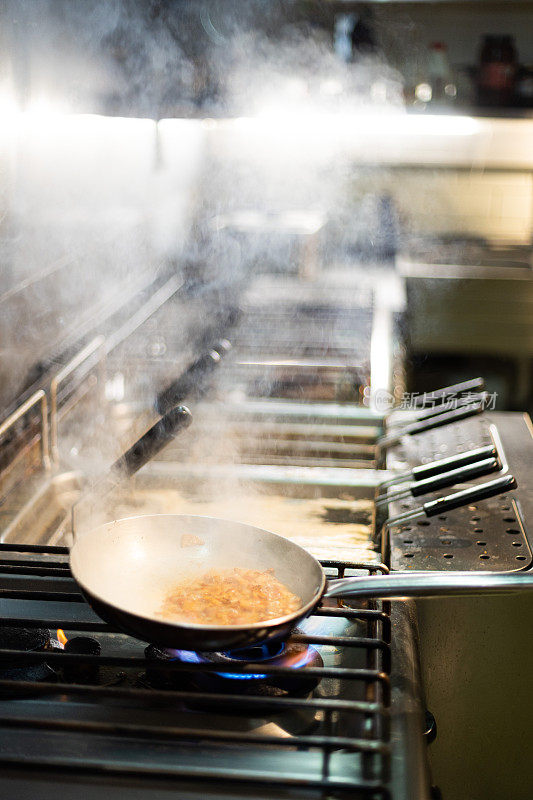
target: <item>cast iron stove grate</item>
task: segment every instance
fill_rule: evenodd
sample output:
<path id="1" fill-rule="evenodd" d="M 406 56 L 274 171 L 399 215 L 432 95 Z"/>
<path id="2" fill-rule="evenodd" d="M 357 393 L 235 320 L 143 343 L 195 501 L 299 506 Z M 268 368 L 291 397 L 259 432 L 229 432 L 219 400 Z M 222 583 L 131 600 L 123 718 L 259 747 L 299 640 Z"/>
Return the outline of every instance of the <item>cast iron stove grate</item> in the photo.
<path id="1" fill-rule="evenodd" d="M 389 719 L 390 693 L 390 609 L 386 602 L 372 601 L 362 608 L 323 604 L 292 639 L 320 652 L 321 660 L 298 667 L 311 689 L 308 693 L 264 693 L 264 680 L 242 680 L 258 671 L 269 680 L 295 676 L 293 668 L 274 663 L 232 662 L 228 689 L 217 662 L 191 663 L 146 660 L 145 644 L 122 634 L 100 620 L 85 602 L 69 572 L 67 548 L 30 545 L 0 544 L 0 597 L 2 626 L 63 630 L 67 636 L 95 636 L 101 646 L 99 655 L 0 649 L 0 659 L 16 658 L 17 664 L 46 663 L 54 672 L 54 680 L 0 680 L 0 764 L 26 771 L 71 773 L 151 781 L 155 780 L 228 789 L 239 786 L 254 795 L 284 797 L 286 792 L 304 790 L 306 797 L 344 796 L 389 797 L 390 742 Z M 387 571 L 385 566 L 323 560 L 325 571 L 333 577 Z M 171 688 L 155 688 L 146 679 L 159 671 L 174 678 Z M 190 679 L 217 673 L 217 680 L 212 685 Z"/>

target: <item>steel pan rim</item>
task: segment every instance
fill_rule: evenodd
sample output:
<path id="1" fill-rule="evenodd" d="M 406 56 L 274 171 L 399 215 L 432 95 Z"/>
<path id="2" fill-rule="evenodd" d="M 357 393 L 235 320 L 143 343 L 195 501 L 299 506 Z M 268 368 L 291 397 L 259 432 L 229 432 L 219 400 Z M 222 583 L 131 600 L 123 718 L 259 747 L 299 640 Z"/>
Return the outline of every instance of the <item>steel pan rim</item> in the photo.
<path id="1" fill-rule="evenodd" d="M 80 578 L 72 564 L 72 553 L 76 548 L 77 543 L 82 537 L 76 537 L 69 554 L 69 565 L 73 578 L 80 587 L 85 597 L 95 598 L 97 602 L 112 610 L 114 617 L 125 613 L 150 625 L 156 625 L 164 627 L 168 630 L 184 629 L 200 633 L 235 632 L 255 631 L 259 629 L 281 627 L 287 623 L 305 618 L 316 606 L 324 594 L 327 580 L 323 568 L 315 557 L 301 546 L 284 536 L 249 524 L 206 515 L 153 514 L 149 515 L 136 515 L 120 518 L 100 525 L 83 533 L 83 538 L 97 532 L 119 523 L 134 520 L 169 518 L 186 519 L 191 518 L 202 519 L 232 524 L 250 529 L 256 534 L 266 534 L 270 537 L 289 542 L 296 548 L 301 551 L 302 555 L 315 563 L 321 577 L 320 585 L 311 599 L 306 604 L 299 607 L 297 611 L 287 615 L 246 625 L 224 625 L 216 626 L 193 623 L 172 623 L 159 618 L 133 612 L 125 607 L 112 603 L 93 590 Z"/>

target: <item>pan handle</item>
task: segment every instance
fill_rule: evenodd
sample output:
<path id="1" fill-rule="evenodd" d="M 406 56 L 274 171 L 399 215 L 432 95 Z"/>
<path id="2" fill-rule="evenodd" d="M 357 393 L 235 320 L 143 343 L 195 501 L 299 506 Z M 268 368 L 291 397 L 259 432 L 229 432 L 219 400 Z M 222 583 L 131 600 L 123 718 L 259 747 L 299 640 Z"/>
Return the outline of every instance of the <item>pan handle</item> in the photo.
<path id="1" fill-rule="evenodd" d="M 95 527 L 98 521 L 104 522 L 105 517 L 101 518 L 104 507 L 103 500 L 111 492 L 126 478 L 130 477 L 163 448 L 179 431 L 188 427 L 192 421 L 192 413 L 184 406 L 177 406 L 159 420 L 119 458 L 113 464 L 106 475 L 93 484 L 71 508 L 71 527 L 75 539 L 84 527 Z"/>
<path id="2" fill-rule="evenodd" d="M 396 572 L 391 574 L 337 579 L 328 581 L 324 597 L 386 597 L 390 598 L 475 595 L 488 594 L 506 594 L 533 590 L 533 572 L 500 573 L 492 572 L 447 571 L 445 572 Z"/>
<path id="3" fill-rule="evenodd" d="M 111 466 L 111 474 L 120 474 L 126 477 L 130 477 L 135 473 L 167 444 L 171 441 L 178 432 L 188 427 L 192 421 L 192 414 L 186 406 L 177 406 L 168 412 L 156 423 Z"/>
<path id="4" fill-rule="evenodd" d="M 180 376 L 156 396 L 155 407 L 158 413 L 164 414 L 182 401 L 193 392 L 203 387 L 226 351 L 219 342 L 219 349 L 215 347 L 192 362 Z"/>

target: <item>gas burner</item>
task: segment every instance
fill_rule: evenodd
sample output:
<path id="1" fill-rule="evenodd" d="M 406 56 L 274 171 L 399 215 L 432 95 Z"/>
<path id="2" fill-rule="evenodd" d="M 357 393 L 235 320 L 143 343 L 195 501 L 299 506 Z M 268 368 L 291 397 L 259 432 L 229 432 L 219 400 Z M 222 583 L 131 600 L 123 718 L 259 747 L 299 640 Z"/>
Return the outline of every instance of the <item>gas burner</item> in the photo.
<path id="1" fill-rule="evenodd" d="M 69 682 L 89 684 L 99 684 L 100 671 L 98 663 L 88 662 L 83 659 L 78 662 L 63 665 L 63 674 L 65 681 Z M 81 656 L 99 656 L 101 652 L 101 647 L 99 642 L 92 637 L 84 636 L 78 636 L 70 639 L 65 643 L 64 649 L 64 653 Z"/>
<path id="2" fill-rule="evenodd" d="M 44 651 L 52 649 L 50 630 L 37 628 L 0 627 L 0 649 L 6 649 L 19 651 L 11 656 L 0 656 L 0 680 L 7 680 L 26 681 L 37 682 L 55 680 L 56 674 L 45 662 L 44 657 L 41 663 L 26 664 L 20 654 L 27 652 Z"/>
<path id="3" fill-rule="evenodd" d="M 203 672 L 193 669 L 189 672 L 177 672 L 146 669 L 146 676 L 151 685 L 158 688 L 177 688 L 186 682 L 201 691 L 210 690 L 219 693 L 233 693 L 269 696 L 304 696 L 311 693 L 320 680 L 314 676 L 310 676 L 303 667 L 307 666 L 320 667 L 324 664 L 316 648 L 290 641 L 286 643 L 280 642 L 271 642 L 244 649 L 225 652 L 200 652 L 180 650 L 160 649 L 151 645 L 145 649 L 145 656 L 149 662 L 171 662 L 178 661 L 192 665 L 209 664 L 220 664 L 221 672 Z M 231 672 L 231 666 L 247 664 L 259 665 L 263 663 L 269 666 L 291 667 L 294 673 L 289 676 L 268 675 L 259 671 L 247 674 Z"/>

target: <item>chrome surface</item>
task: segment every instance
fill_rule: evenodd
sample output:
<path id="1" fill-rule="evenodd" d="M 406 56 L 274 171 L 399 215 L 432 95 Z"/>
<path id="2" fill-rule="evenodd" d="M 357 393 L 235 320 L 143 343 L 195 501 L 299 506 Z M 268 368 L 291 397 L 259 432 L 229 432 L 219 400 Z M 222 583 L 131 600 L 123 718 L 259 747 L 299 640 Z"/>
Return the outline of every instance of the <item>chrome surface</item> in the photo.
<path id="1" fill-rule="evenodd" d="M 533 590 L 533 574 L 526 572 L 500 574 L 492 572 L 483 573 L 461 572 L 437 572 L 430 571 L 422 573 L 409 572 L 405 573 L 395 572 L 386 576 L 377 576 L 370 578 L 360 578 L 342 579 L 330 582 L 325 593 L 327 597 L 390 597 L 394 598 L 409 597 L 430 597 L 487 594 L 511 594 L 521 592 L 529 592 Z"/>

